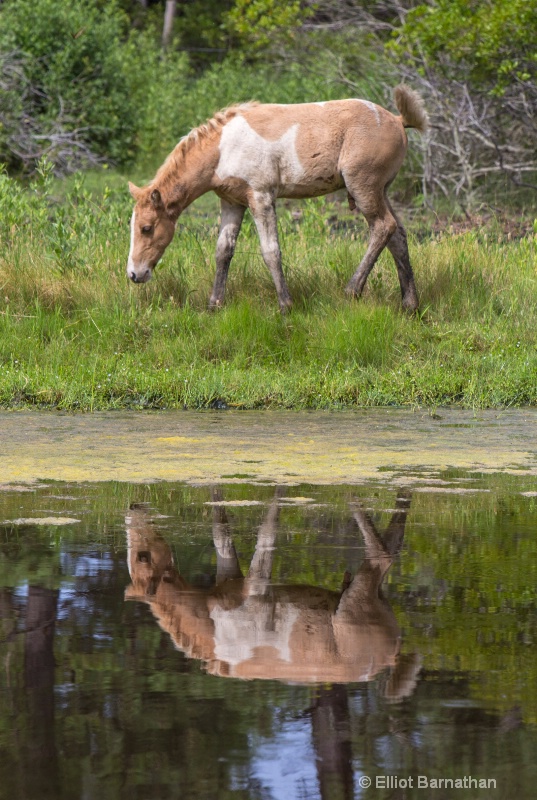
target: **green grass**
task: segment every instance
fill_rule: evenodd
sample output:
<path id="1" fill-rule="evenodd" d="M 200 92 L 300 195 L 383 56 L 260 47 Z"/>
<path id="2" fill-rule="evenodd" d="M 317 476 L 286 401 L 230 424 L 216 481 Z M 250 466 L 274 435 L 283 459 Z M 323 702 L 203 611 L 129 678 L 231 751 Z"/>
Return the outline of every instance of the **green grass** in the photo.
<path id="1" fill-rule="evenodd" d="M 535 236 L 510 241 L 491 225 L 485 231 L 410 237 L 410 249 L 421 299 L 421 315 L 410 318 L 401 313 L 397 276 L 389 254 L 383 254 L 359 303 L 345 299 L 344 287 L 366 248 L 365 225 L 347 226 L 349 214 L 319 200 L 288 207 L 282 203 L 279 214 L 284 265 L 295 307 L 287 317 L 280 316 L 271 279 L 261 259 L 252 223 L 246 220 L 230 272 L 226 308 L 212 315 L 205 310 L 214 275 L 217 205 L 207 197 L 182 216 L 175 239 L 149 285 L 131 285 L 125 275 L 131 203 L 124 188 L 91 193 L 78 180 L 56 204 L 50 203 L 51 183 L 46 173 L 40 183 L 24 191 L 4 176 L 0 188 L 1 247 L 0 252 L 0 407 L 40 406 L 67 409 L 206 407 L 224 402 L 235 407 L 327 408 L 389 405 L 489 407 L 537 403 L 537 274 Z M 345 222 L 339 233 L 334 224 L 336 218 Z"/>

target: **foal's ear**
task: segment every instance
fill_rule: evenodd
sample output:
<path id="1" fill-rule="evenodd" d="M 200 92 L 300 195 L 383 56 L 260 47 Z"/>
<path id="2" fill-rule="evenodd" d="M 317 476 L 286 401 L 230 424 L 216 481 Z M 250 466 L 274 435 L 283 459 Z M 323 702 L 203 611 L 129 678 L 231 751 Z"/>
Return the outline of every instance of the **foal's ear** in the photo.
<path id="1" fill-rule="evenodd" d="M 150 197 L 153 205 L 156 210 L 163 210 L 164 206 L 160 192 L 158 189 L 154 189 L 151 193 Z"/>
<path id="2" fill-rule="evenodd" d="M 134 200 L 138 201 L 142 192 L 142 190 L 134 184 L 133 183 L 129 181 L 128 185 L 130 193 Z"/>

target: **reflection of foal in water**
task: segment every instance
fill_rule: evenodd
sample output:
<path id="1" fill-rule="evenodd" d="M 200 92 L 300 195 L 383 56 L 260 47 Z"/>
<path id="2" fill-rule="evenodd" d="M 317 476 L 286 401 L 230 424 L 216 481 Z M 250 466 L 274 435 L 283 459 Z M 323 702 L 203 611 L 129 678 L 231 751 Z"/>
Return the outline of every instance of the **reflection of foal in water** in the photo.
<path id="1" fill-rule="evenodd" d="M 383 539 L 379 537 L 372 522 L 360 507 L 353 508 L 354 518 L 365 542 L 365 559 L 353 579 L 346 574 L 341 592 L 310 586 L 272 584 L 270 580 L 279 512 L 278 497 L 274 499 L 259 530 L 256 547 L 247 576 L 242 575 L 223 505 L 213 507 L 213 536 L 217 557 L 216 584 L 208 590 L 189 585 L 174 567 L 170 548 L 157 532 L 145 509 L 134 507 L 127 516 L 128 561 L 132 584 L 126 589 L 126 598 L 147 601 L 162 628 L 169 633 L 175 645 L 189 656 L 203 660 L 211 674 L 244 678 L 263 678 L 306 683 L 368 681 L 387 668 L 391 670 L 384 694 L 395 699 L 409 694 L 415 685 L 418 663 L 400 658 L 400 631 L 394 614 L 381 592 L 382 581 L 402 544 L 409 500 L 401 495 Z"/>

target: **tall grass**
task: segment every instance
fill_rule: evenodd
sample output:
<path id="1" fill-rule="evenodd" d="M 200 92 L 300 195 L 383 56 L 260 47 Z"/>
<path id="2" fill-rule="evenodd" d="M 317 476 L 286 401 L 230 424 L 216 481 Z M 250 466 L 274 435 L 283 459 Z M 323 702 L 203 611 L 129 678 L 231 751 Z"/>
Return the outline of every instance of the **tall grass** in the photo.
<path id="1" fill-rule="evenodd" d="M 44 164 L 39 180 L 27 189 L 0 175 L 0 404 L 4 407 L 38 405 L 69 409 L 136 407 L 274 406 L 304 408 L 385 405 L 429 405 L 494 406 L 537 403 L 536 301 L 537 293 L 535 235 L 511 242 L 494 230 L 409 238 L 421 303 L 422 313 L 411 319 L 400 312 L 400 294 L 394 266 L 388 254 L 381 256 L 360 302 L 346 300 L 343 289 L 366 248 L 365 225 L 349 221 L 349 212 L 328 201 L 308 201 L 297 206 L 281 205 L 279 217 L 284 266 L 296 307 L 286 318 L 279 314 L 273 284 L 262 261 L 253 225 L 246 219 L 231 269 L 226 306 L 219 314 L 205 311 L 213 279 L 218 207 L 208 196 L 181 217 L 177 235 L 149 285 L 130 285 L 125 274 L 131 202 L 124 188 L 90 192 L 78 177 L 59 202 L 49 202 L 56 190 Z"/>

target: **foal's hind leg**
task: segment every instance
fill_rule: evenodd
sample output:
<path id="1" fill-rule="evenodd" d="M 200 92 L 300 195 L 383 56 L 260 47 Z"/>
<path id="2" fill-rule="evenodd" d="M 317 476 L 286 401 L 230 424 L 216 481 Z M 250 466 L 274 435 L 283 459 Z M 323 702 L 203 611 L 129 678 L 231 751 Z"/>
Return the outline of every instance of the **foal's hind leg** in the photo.
<path id="1" fill-rule="evenodd" d="M 250 199 L 249 207 L 254 219 L 260 240 L 262 255 L 265 262 L 271 273 L 276 289 L 281 312 L 285 313 L 292 308 L 292 302 L 282 269 L 280 245 L 279 247 L 275 202 L 271 195 L 267 193 L 255 192 Z"/>
<path id="2" fill-rule="evenodd" d="M 358 207 L 365 217 L 369 226 L 370 236 L 366 252 L 358 268 L 347 285 L 346 290 L 347 294 L 359 298 L 362 292 L 368 277 L 382 251 L 387 245 L 397 228 L 397 223 L 391 211 L 386 204 L 383 197 L 377 198 L 368 197 L 361 200 L 359 194 L 349 191 L 349 202 L 352 209 Z"/>
<path id="3" fill-rule="evenodd" d="M 214 309 L 223 305 L 225 290 L 229 266 L 235 250 L 236 242 L 241 226 L 245 211 L 245 207 L 231 204 L 221 199 L 221 225 L 216 250 L 216 274 L 213 288 L 209 303 L 209 309 Z"/>
<path id="4" fill-rule="evenodd" d="M 386 198 L 387 204 L 397 222 L 397 228 L 387 244 L 395 262 L 397 269 L 401 289 L 403 309 L 410 312 L 414 312 L 418 310 L 419 302 L 409 255 L 406 231 L 395 213 Z"/>

